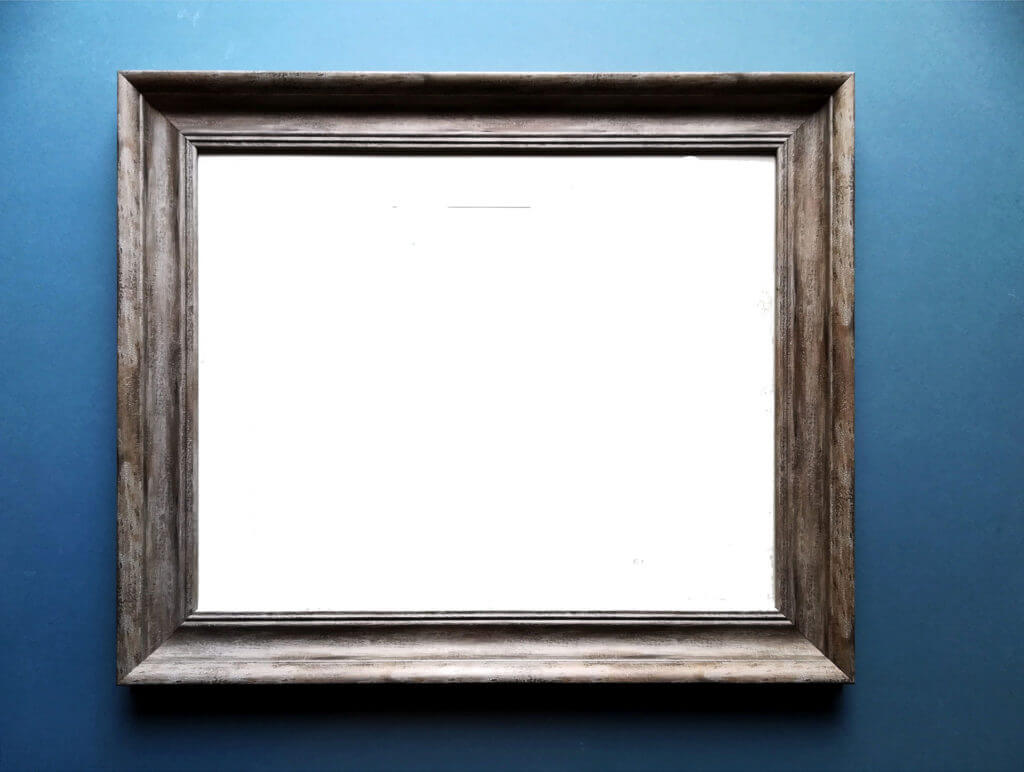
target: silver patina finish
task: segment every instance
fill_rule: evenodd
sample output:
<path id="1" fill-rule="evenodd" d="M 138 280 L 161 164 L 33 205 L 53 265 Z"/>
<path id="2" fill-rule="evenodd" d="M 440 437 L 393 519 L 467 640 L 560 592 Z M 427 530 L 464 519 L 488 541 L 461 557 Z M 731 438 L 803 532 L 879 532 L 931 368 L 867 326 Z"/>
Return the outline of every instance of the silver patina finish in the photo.
<path id="1" fill-rule="evenodd" d="M 127 72 L 118 76 L 118 682 L 125 684 L 204 682 L 479 681 L 853 681 L 854 248 L 853 243 L 854 84 L 852 73 L 750 74 L 475 74 Z M 776 613 L 454 613 L 196 614 L 196 253 L 196 153 L 281 150 L 371 152 L 756 152 L 776 155 L 777 163 L 776 353 Z"/>

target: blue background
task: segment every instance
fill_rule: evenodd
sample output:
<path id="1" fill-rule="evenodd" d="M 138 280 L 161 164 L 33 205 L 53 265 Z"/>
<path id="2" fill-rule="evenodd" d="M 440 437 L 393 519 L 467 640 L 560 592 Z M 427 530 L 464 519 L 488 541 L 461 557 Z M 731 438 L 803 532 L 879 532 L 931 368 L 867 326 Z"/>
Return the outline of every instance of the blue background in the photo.
<path id="1" fill-rule="evenodd" d="M 469 3 L 208 4 L 0 4 L 0 600 L 0 765 L 3 769 L 284 768 L 414 769 L 1022 768 L 1024 675 L 1019 653 L 1024 627 L 1024 406 L 1024 4 Z M 389 687 L 130 690 L 114 686 L 115 444 L 115 73 L 119 69 L 430 70 L 851 70 L 857 73 L 857 685 L 841 689 L 660 687 Z"/>

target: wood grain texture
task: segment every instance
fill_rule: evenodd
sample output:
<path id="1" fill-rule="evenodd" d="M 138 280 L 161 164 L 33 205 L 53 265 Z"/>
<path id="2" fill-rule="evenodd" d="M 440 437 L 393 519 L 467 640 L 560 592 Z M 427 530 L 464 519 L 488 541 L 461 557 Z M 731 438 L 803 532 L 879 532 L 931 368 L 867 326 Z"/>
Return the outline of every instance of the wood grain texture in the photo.
<path id="1" fill-rule="evenodd" d="M 183 73 L 139 72 L 118 76 L 118 681 L 122 683 L 230 682 L 551 680 L 556 681 L 851 681 L 853 674 L 853 78 L 845 73 L 777 74 Z M 195 614 L 196 591 L 197 321 L 196 162 L 198 152 L 281 152 L 743 152 L 774 153 L 777 161 L 776 353 L 776 586 L 779 612 L 766 614 L 585 612 L 534 614 Z"/>
<path id="2" fill-rule="evenodd" d="M 732 615 L 728 618 L 628 619 L 614 618 L 583 620 L 543 618 L 521 619 L 518 623 L 477 617 L 472 622 L 438 619 L 347 619 L 343 616 L 268 615 L 263 618 L 236 618 L 231 615 L 196 614 L 129 678 L 129 682 L 233 682 L 243 675 L 246 682 L 336 681 L 359 682 L 385 680 L 438 681 L 660 681 L 664 680 L 793 681 L 843 682 L 846 677 L 779 614 L 756 615 Z"/>
<path id="3" fill-rule="evenodd" d="M 784 512 L 789 517 L 786 528 L 777 528 L 777 535 L 783 542 L 776 558 L 789 579 L 789 594 L 778 599 L 780 608 L 817 647 L 823 648 L 826 603 L 826 569 L 828 518 L 826 487 L 828 467 L 828 354 L 826 320 L 828 305 L 829 247 L 829 204 L 826 169 L 828 145 L 824 110 L 817 110 L 788 141 L 790 191 L 785 207 L 790 217 L 792 310 L 791 361 L 786 368 L 792 372 L 790 395 L 792 427 L 788 469 L 777 469 L 777 475 L 787 478 L 792 495 Z"/>
<path id="4" fill-rule="evenodd" d="M 151 652 L 145 640 L 144 584 L 145 580 L 144 533 L 146 514 L 143 479 L 143 333 L 144 323 L 142 289 L 143 230 L 142 171 L 142 100 L 137 90 L 126 78 L 118 77 L 118 331 L 117 506 L 118 510 L 117 659 L 118 678 L 122 678 Z"/>
<path id="5" fill-rule="evenodd" d="M 854 383 L 854 79 L 853 75 L 836 90 L 831 99 L 831 126 L 830 171 L 831 203 L 830 366 L 831 452 L 828 489 L 830 514 L 829 597 L 829 615 L 824 652 L 853 680 L 854 672 L 854 421 L 855 416 Z"/>
<path id="6" fill-rule="evenodd" d="M 130 82 L 122 78 L 119 84 L 119 155 L 118 468 L 119 516 L 118 539 L 118 671 L 121 678 L 172 635 L 194 607 L 194 513 L 185 511 L 184 489 L 191 487 L 191 473 L 184 465 L 184 448 L 193 441 L 185 436 L 195 430 L 184 404 L 186 307 L 183 301 L 186 245 L 193 242 L 187 197 L 194 192 L 188 178 L 187 152 L 180 133 L 139 95 Z"/>

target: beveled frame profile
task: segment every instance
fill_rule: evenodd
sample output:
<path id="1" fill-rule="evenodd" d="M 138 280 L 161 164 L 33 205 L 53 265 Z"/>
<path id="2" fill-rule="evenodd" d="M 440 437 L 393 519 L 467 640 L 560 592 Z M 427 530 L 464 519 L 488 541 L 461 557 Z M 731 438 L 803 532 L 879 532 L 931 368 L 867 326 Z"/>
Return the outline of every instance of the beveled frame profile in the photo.
<path id="1" fill-rule="evenodd" d="M 853 456 L 853 230 L 854 80 L 850 73 L 662 74 L 476 74 L 125 72 L 118 75 L 118 522 L 117 679 L 121 684 L 400 681 L 771 681 L 852 682 L 854 673 Z M 775 375 L 776 381 L 776 612 L 344 613 L 196 613 L 196 555 L 196 165 L 198 153 L 242 151 L 463 152 L 754 152 L 774 154 L 777 164 Z"/>

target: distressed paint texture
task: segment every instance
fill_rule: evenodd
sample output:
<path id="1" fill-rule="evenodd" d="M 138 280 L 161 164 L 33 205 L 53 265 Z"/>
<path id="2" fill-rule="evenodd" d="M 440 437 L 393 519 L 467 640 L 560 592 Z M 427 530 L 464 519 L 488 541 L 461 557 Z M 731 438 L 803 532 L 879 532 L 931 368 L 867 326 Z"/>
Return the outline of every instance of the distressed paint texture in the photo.
<path id="1" fill-rule="evenodd" d="M 852 681 L 853 675 L 853 324 L 853 75 L 846 73 L 713 74 L 225 73 L 126 72 L 119 75 L 119 332 L 119 425 L 119 621 L 118 678 L 120 683 L 351 681 Z M 659 620 L 629 618 L 629 613 L 581 615 L 476 618 L 379 615 L 367 627 L 342 614 L 296 623 L 294 614 L 267 615 L 244 622 L 229 615 L 195 614 L 196 530 L 195 480 L 197 371 L 195 365 L 195 160 L 197 152 L 335 149 L 402 150 L 636 152 L 755 151 L 776 154 L 778 190 L 776 393 L 776 551 L 779 615 L 709 615 L 696 624 L 682 609 Z"/>

